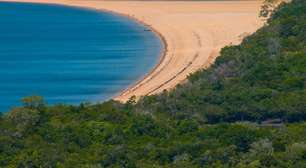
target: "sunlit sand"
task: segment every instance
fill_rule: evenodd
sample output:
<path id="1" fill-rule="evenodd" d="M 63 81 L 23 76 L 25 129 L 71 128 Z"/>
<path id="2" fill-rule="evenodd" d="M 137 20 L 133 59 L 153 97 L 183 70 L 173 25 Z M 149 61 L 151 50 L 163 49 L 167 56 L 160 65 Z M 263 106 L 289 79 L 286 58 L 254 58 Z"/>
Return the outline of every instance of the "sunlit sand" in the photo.
<path id="1" fill-rule="evenodd" d="M 234 44 L 239 44 L 243 37 L 257 30 L 263 23 L 258 16 L 262 1 L 171 1 L 106 1 L 81 0 L 17 0 L 20 2 L 28 2 L 51 3 L 69 5 L 111 11 L 125 15 L 135 19 L 151 27 L 163 40 L 165 44 L 165 50 L 161 57 L 158 65 L 148 74 L 131 86 L 113 98 L 124 102 L 134 95 L 138 97 L 143 95 L 147 95 L 159 93 L 166 89 L 169 89 L 184 81 L 189 74 L 202 68 L 206 68 L 212 64 L 223 46 Z"/>

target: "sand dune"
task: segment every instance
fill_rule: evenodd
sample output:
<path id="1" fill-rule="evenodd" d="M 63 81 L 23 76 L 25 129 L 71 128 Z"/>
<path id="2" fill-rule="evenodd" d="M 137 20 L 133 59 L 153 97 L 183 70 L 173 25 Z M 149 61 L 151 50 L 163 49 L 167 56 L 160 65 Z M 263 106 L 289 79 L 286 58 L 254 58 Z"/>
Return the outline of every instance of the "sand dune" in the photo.
<path id="1" fill-rule="evenodd" d="M 185 80 L 188 75 L 193 72 L 202 68 L 206 68 L 213 63 L 221 48 L 230 44 L 237 44 L 241 42 L 242 37 L 257 30 L 263 23 L 258 17 L 258 15 L 262 1 L 168 1 L 117 1 L 73 0 L 19 0 L 17 1 L 30 2 L 53 3 L 92 8 L 102 10 L 106 10 L 115 12 L 129 16 L 152 27 L 157 32 L 160 34 L 166 43 L 165 52 L 161 59 L 159 64 L 148 74 L 142 79 L 113 98 L 117 100 L 126 101 L 133 95 L 137 96 L 160 93 L 165 89 L 172 88 L 179 83 Z"/>

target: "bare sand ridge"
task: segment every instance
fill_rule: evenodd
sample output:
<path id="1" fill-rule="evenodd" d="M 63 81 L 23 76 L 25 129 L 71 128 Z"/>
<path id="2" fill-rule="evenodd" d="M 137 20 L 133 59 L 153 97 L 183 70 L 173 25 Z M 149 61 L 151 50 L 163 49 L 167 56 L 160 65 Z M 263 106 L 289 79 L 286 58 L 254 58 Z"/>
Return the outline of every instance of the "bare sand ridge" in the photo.
<path id="1" fill-rule="evenodd" d="M 51 3 L 60 4 L 111 11 L 129 16 L 149 26 L 162 37 L 165 43 L 165 51 L 158 65 L 148 74 L 142 79 L 113 98 L 124 102 L 134 95 L 138 97 L 144 95 L 156 94 L 166 89 L 172 88 L 179 83 L 185 80 L 188 75 L 193 72 L 202 68 L 205 68 L 212 64 L 222 48 L 227 45 L 234 44 L 239 44 L 244 36 L 255 31 L 264 24 L 258 16 L 262 0 L 254 1 L 125 1 L 79 0 L 16 0 L 20 2 L 28 2 Z"/>

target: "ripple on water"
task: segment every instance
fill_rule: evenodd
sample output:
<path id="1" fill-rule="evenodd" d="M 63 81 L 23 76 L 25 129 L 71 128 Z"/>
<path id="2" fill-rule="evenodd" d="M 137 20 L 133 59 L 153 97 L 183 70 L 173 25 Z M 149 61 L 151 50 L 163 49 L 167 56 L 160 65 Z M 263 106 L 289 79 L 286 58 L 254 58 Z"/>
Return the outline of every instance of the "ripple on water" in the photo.
<path id="1" fill-rule="evenodd" d="M 49 104 L 60 103 L 76 104 L 82 102 L 95 102 L 108 99 L 136 81 L 151 70 L 158 61 L 162 46 L 160 39 L 153 33 L 149 31 L 144 31 L 146 28 L 132 20 L 114 14 L 84 9 L 55 5 L 0 2 L 0 101 L 0 111 L 5 111 L 13 106 L 20 105 L 19 101 L 21 97 L 32 95 L 40 95 L 44 97 Z"/>

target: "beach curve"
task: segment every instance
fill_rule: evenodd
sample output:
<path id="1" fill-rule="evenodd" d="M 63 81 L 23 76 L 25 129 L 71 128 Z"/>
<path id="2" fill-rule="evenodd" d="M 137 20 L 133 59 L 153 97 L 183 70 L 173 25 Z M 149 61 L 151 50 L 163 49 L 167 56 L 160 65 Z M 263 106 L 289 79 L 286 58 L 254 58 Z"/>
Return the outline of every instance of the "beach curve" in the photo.
<path id="1" fill-rule="evenodd" d="M 186 79 L 188 75 L 200 69 L 209 67 L 214 61 L 223 47 L 232 44 L 239 44 L 245 34 L 252 33 L 262 26 L 263 22 L 259 19 L 258 15 L 262 1 L 258 0 L 250 1 L 98 1 L 92 0 L 88 1 L 76 0 L 4 0 L 8 2 L 24 2 L 57 4 L 102 10 L 113 12 L 127 16 L 149 27 L 161 38 L 164 43 L 164 51 L 159 62 L 152 71 L 143 77 L 143 78 L 114 97 L 114 99 L 124 102 L 133 96 L 137 97 L 159 93 L 165 90 L 172 88 Z"/>

